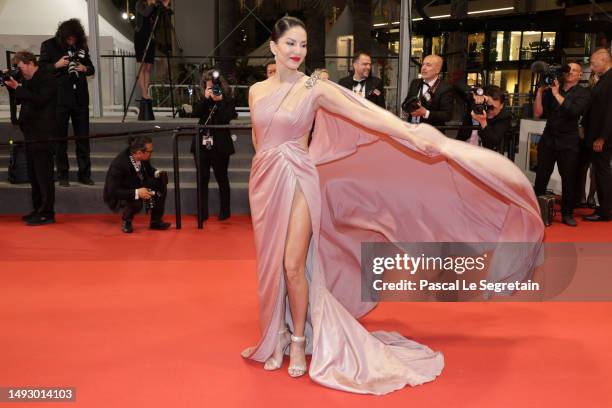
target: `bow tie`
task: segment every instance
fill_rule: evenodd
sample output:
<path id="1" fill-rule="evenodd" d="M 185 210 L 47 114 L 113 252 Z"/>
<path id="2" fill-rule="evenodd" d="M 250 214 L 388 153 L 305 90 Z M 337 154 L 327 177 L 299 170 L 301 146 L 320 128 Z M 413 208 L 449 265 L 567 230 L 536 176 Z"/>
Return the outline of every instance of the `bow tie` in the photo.
<path id="1" fill-rule="evenodd" d="M 353 87 L 354 87 L 358 85 L 360 85 L 362 88 L 365 84 L 366 79 L 364 79 L 360 81 L 354 80 L 353 78 Z"/>

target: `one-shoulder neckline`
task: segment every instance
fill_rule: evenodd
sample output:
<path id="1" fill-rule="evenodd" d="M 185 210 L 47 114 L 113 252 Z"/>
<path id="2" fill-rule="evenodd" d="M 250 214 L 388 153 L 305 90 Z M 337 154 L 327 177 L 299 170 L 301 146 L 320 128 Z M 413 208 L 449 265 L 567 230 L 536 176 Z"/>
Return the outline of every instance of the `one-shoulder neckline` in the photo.
<path id="1" fill-rule="evenodd" d="M 307 75 L 303 73 L 300 74 L 302 75 L 296 75 L 296 79 L 293 81 L 289 81 L 285 82 L 275 90 L 274 91 L 263 96 L 259 98 L 255 101 L 253 102 L 253 106 L 257 105 L 259 102 L 275 95 L 284 88 L 288 85 L 293 86 L 296 82 Z"/>

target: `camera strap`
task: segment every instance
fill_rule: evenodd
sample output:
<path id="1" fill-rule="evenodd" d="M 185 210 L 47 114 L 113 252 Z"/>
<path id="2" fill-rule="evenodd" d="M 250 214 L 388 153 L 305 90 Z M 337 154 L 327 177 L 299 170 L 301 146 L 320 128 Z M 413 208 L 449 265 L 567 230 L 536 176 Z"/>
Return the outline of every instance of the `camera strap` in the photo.
<path id="1" fill-rule="evenodd" d="M 138 166 L 132 155 L 129 155 L 130 160 L 134 168 L 137 175 L 141 181 L 142 182 L 144 182 L 144 177 L 142 173 L 143 166 L 141 162 L 140 165 L 140 169 Z"/>
<path id="2" fill-rule="evenodd" d="M 426 81 L 422 80 L 421 86 L 420 86 L 418 94 L 420 100 L 423 96 L 423 86 L 427 86 L 427 90 L 426 93 L 429 93 L 431 97 L 432 96 L 433 96 L 440 82 L 440 78 L 438 77 L 434 83 L 434 84 L 430 86 Z M 429 100 L 431 99 L 430 97 Z"/>

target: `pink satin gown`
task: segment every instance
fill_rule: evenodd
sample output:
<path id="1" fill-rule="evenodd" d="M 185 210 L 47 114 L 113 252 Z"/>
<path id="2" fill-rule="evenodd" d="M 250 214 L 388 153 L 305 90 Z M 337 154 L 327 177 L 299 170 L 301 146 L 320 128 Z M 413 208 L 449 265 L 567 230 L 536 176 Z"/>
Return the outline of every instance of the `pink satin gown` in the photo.
<path id="1" fill-rule="evenodd" d="M 253 158 L 249 187 L 250 206 L 256 246 L 260 322 L 262 335 L 249 358 L 263 362 L 271 356 L 279 339 L 278 330 L 284 320 L 292 328 L 288 302 L 281 309 L 286 293 L 283 270 L 283 255 L 292 201 L 298 185 L 302 189 L 310 210 L 313 233 L 308 252 L 306 272 L 309 283 L 309 307 L 306 327 L 307 353 L 312 355 L 308 372 L 313 381 L 335 389 L 364 394 L 385 394 L 409 385 L 414 386 L 434 380 L 443 370 L 444 355 L 395 332 L 369 332 L 356 320 L 376 305 L 360 301 L 360 242 L 542 242 L 543 226 L 531 185 L 515 165 L 497 153 L 447 138 L 430 126 L 402 123 L 408 133 L 434 141 L 434 151 L 422 151 L 408 142 L 370 131 L 359 126 L 359 118 L 344 118 L 321 109 L 315 111 L 313 93 L 318 80 L 301 77 L 254 102 L 251 111 L 258 151 Z M 538 257 L 537 249 L 513 255 L 515 262 L 499 263 L 489 280 L 522 279 Z M 332 83 L 345 95 L 347 105 L 357 104 L 379 113 L 384 112 L 381 108 Z M 316 114 L 316 123 L 310 148 L 305 150 L 298 140 L 310 130 Z"/>

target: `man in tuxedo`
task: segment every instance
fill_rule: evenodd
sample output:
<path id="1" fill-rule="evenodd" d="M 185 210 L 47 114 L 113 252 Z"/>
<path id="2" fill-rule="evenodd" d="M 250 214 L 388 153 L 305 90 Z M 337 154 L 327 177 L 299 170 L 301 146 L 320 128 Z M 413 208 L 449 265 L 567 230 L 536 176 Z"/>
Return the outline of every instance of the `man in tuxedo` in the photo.
<path id="1" fill-rule="evenodd" d="M 350 90 L 376 104 L 384 109 L 386 109 L 384 91 L 384 86 L 380 78 L 370 75 L 372 64 L 370 55 L 362 51 L 356 53 L 353 59 L 353 74 L 340 79 L 338 84 Z"/>
<path id="2" fill-rule="evenodd" d="M 53 180 L 53 159 L 51 142 L 44 142 L 55 137 L 56 102 L 57 86 L 54 77 L 39 67 L 36 57 L 28 51 L 20 51 L 15 54 L 13 61 L 17 66 L 24 80 L 21 84 L 11 77 L 5 84 L 14 94 L 16 103 L 21 105 L 18 122 L 21 130 L 24 134 L 28 175 L 32 189 L 31 193 L 33 209 L 31 213 L 22 217 L 26 224 L 32 226 L 51 224 L 55 222 L 54 214 L 55 188 Z"/>
<path id="3" fill-rule="evenodd" d="M 152 139 L 148 136 L 133 136 L 128 141 L 129 147 L 117 155 L 110 165 L 106 178 L 104 189 L 104 200 L 113 211 L 123 210 L 122 215 L 122 232 L 127 233 L 133 233 L 132 221 L 135 215 L 140 212 L 144 203 L 151 212 L 150 229 L 165 230 L 171 227 L 169 223 L 163 222 L 162 218 L 164 213 L 165 201 L 167 190 L 168 177 L 166 172 L 157 170 L 149 163 L 153 150 Z"/>
<path id="4" fill-rule="evenodd" d="M 427 123 L 434 126 L 441 126 L 451 119 L 453 110 L 453 94 L 451 85 L 439 76 L 443 65 L 443 61 L 441 57 L 437 55 L 429 55 L 424 58 L 421 68 L 421 78 L 413 80 L 410 85 L 408 93 L 402 105 L 402 110 L 409 114 L 408 121 L 412 123 Z"/>
<path id="5" fill-rule="evenodd" d="M 600 206 L 592 215 L 582 217 L 586 221 L 612 221 L 612 173 L 610 163 L 612 154 L 612 55 L 608 49 L 598 49 L 591 57 L 591 70 L 600 78 L 592 90 L 591 106 L 582 122 L 585 124 L 585 141 L 591 152 L 591 160 L 595 176 L 596 188 Z"/>
<path id="6" fill-rule="evenodd" d="M 40 67 L 57 77 L 57 85 L 58 89 L 56 122 L 58 138 L 68 138 L 68 123 L 71 119 L 75 137 L 76 153 L 78 168 L 78 182 L 87 185 L 94 185 L 91 176 L 90 143 L 88 138 L 89 134 L 89 98 L 87 77 L 93 75 L 95 71 L 89 53 L 84 28 L 78 19 L 70 19 L 60 24 L 54 37 L 42 42 L 40 52 Z M 67 141 L 56 142 L 55 151 L 59 185 L 69 187 L 69 162 L 67 153 L 68 145 Z"/>

